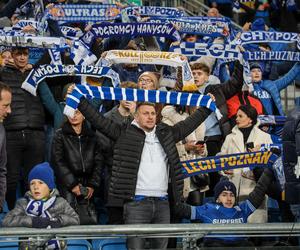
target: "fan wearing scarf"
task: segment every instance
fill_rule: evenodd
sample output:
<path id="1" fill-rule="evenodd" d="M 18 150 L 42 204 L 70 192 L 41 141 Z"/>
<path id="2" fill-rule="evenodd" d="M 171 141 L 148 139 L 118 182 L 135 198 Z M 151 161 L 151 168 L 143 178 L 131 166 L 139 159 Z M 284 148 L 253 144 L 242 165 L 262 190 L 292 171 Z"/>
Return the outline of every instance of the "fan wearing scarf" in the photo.
<path id="1" fill-rule="evenodd" d="M 44 162 L 35 166 L 30 172 L 28 178 L 28 182 L 30 189 L 25 195 L 25 197 L 17 201 L 15 208 L 6 215 L 2 223 L 3 227 L 18 227 L 41 228 L 57 228 L 65 226 L 75 225 L 79 225 L 79 218 L 76 212 L 71 207 L 66 200 L 59 196 L 59 193 L 55 187 L 54 175 L 53 171 L 48 162 Z M 64 241 L 59 241 L 54 239 L 47 242 L 47 249 L 65 249 L 66 245 Z M 20 249 L 35 249 L 36 246 L 30 245 L 34 242 L 27 242 L 25 241 L 20 243 Z"/>
<path id="2" fill-rule="evenodd" d="M 191 206 L 184 204 L 179 205 L 177 208 L 177 213 L 179 216 L 193 220 L 199 220 L 203 223 L 222 224 L 226 224 L 247 223 L 248 218 L 260 205 L 264 199 L 266 191 L 274 178 L 273 170 L 266 168 L 260 178 L 254 190 L 249 195 L 246 201 L 237 204 L 236 201 L 237 194 L 236 187 L 227 177 L 222 177 L 215 187 L 214 190 L 214 194 L 215 202 L 211 203 L 207 203 L 201 206 Z M 210 237 L 204 238 L 204 247 L 216 247 L 239 246 L 252 246 L 252 243 L 245 238 L 231 235 L 219 235 L 213 238 L 210 234 Z"/>

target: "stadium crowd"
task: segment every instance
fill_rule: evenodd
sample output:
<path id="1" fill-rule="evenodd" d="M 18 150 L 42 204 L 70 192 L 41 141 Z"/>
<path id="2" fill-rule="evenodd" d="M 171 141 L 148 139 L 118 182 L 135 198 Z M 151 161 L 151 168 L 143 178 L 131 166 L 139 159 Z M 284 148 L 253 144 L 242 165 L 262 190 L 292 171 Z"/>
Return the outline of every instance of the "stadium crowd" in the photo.
<path id="1" fill-rule="evenodd" d="M 119 4 L 111 5 L 93 4 L 89 1 L 10 0 L 1 7 L 0 15 L 0 211 L 6 215 L 1 223 L 3 227 L 55 228 L 72 225 L 119 224 L 155 224 L 182 223 L 186 220 L 193 223 L 266 223 L 271 221 L 268 211 L 268 198 L 277 202 L 280 215 L 277 219 L 282 222 L 300 222 L 300 107 L 296 105 L 291 113 L 286 113 L 283 107 L 280 92 L 300 80 L 299 32 L 296 26 L 285 30 L 273 24 L 276 12 L 283 1 L 213 1 L 206 17 L 186 17 L 182 9 L 163 7 L 146 8 Z M 281 163 L 279 172 L 284 171 L 284 179 L 273 166 L 263 168 L 251 160 L 239 168 L 227 167 L 218 171 L 200 171 L 202 164 L 244 155 L 255 158 L 263 152 L 271 152 Z M 273 245 L 278 242 L 266 242 L 260 238 L 242 238 L 233 236 L 229 237 L 204 238 L 200 244 L 207 246 L 236 246 Z M 127 249 L 164 249 L 177 246 L 168 238 L 145 239 L 135 237 L 127 240 Z M 242 30 L 235 28 L 231 23 L 233 5 L 240 10 Z M 298 2 L 284 0 L 286 9 L 297 19 Z M 53 239 L 47 243 L 49 249 L 65 249 L 65 242 Z M 184 174 L 183 165 L 194 161 L 192 167 L 202 173 Z M 283 244 L 300 246 L 298 239 L 291 237 Z M 26 241 L 21 244 L 24 249 L 32 248 Z M 279 123 L 279 118 L 286 122 Z"/>

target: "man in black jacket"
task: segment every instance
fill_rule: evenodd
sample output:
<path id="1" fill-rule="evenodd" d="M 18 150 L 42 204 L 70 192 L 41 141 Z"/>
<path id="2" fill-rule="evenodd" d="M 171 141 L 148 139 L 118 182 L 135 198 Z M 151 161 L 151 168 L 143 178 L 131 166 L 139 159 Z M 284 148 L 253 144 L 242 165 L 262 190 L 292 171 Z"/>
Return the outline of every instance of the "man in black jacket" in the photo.
<path id="1" fill-rule="evenodd" d="M 174 202 L 173 206 L 180 202 L 182 198 L 183 183 L 181 165 L 175 143 L 183 139 L 199 126 L 207 117 L 211 111 L 205 108 L 200 108 L 185 120 L 176 124 L 175 126 L 169 126 L 163 123 L 156 124 L 156 115 L 155 104 L 147 103 L 141 103 L 137 105 L 137 110 L 134 117 L 134 121 L 128 125 L 120 125 L 104 117 L 100 114 L 89 104 L 87 100 L 83 99 L 78 108 L 81 112 L 92 125 L 115 142 L 113 158 L 112 174 L 110 181 L 108 197 L 108 206 L 119 207 L 124 205 L 124 216 L 125 224 L 166 223 L 170 223 L 170 211 L 169 200 L 173 198 Z M 127 244 L 129 249 L 144 249 L 145 240 L 138 238 L 129 238 Z M 164 238 L 162 239 L 151 239 L 150 247 L 158 249 L 166 249 L 168 240 Z M 168 183 L 169 179 L 171 183 L 171 193 L 172 197 L 168 197 Z"/>
<path id="2" fill-rule="evenodd" d="M 27 48 L 12 48 L 12 56 L 14 61 L 14 65 L 6 65 L 0 72 L 0 79 L 12 89 L 12 112 L 3 123 L 6 131 L 7 143 L 7 187 L 6 200 L 10 210 L 14 208 L 16 197 L 16 189 L 21 173 L 23 180 L 27 180 L 28 174 L 32 167 L 44 161 L 44 148 L 45 144 L 44 123 L 44 110 L 41 102 L 39 96 L 34 96 L 21 88 L 23 82 L 31 71 L 27 69 L 28 65 L 28 61 L 29 53 Z"/>
<path id="3" fill-rule="evenodd" d="M 284 126 L 282 135 L 283 149 L 283 158 L 284 170 L 286 181 L 285 187 L 286 201 L 291 204 L 291 209 L 297 221 L 300 222 L 300 168 L 300 107 L 296 107 L 288 116 L 286 122 Z"/>

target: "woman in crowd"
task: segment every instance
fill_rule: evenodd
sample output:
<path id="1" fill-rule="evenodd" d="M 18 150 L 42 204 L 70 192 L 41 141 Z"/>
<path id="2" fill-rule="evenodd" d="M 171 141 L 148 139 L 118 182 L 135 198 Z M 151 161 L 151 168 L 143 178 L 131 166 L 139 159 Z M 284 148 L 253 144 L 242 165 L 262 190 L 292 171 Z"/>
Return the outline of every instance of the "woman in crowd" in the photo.
<path id="1" fill-rule="evenodd" d="M 270 135 L 260 130 L 259 126 L 259 122 L 257 120 L 257 113 L 256 109 L 249 105 L 241 105 L 238 110 L 236 120 L 236 125 L 232 128 L 232 133 L 227 136 L 222 146 L 220 154 L 228 154 L 241 153 L 249 151 L 259 151 L 261 144 L 268 144 L 272 143 Z M 255 187 L 255 180 L 253 172 L 248 168 L 242 169 L 235 169 L 230 171 L 226 171 L 225 173 L 235 185 L 237 188 L 237 198 L 239 201 L 243 201 Z M 264 202 L 261 207 L 257 210 L 249 217 L 248 222 L 253 223 L 267 223 L 267 215 L 266 202 Z"/>
<path id="2" fill-rule="evenodd" d="M 79 205 L 92 200 L 94 192 L 100 185 L 100 180 L 101 170 L 103 162 L 100 144 L 95 133 L 89 127 L 82 114 L 77 109 L 74 118 L 70 118 L 63 124 L 62 128 L 57 130 L 53 139 L 52 152 L 52 159 L 62 196 L 69 202 L 71 206 L 77 210 Z"/>

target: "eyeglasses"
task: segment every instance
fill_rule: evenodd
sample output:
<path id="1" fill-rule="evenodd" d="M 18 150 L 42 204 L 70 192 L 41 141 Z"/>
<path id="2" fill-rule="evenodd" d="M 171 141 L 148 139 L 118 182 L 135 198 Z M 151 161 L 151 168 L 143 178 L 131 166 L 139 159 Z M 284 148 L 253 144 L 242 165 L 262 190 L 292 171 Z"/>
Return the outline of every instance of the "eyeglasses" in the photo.
<path id="1" fill-rule="evenodd" d="M 149 79 L 145 79 L 141 78 L 140 80 L 139 78 L 139 82 L 149 84 L 153 83 L 153 80 Z"/>

